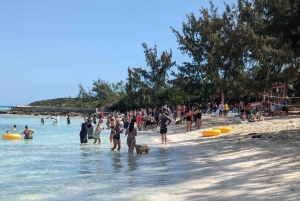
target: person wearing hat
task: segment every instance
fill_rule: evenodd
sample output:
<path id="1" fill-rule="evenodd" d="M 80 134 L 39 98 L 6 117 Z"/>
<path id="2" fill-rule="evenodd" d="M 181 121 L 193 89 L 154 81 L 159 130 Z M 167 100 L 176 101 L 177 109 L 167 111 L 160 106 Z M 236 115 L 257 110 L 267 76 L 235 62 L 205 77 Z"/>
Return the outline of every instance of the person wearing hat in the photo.
<path id="1" fill-rule="evenodd" d="M 123 133 L 123 129 L 120 129 L 120 123 L 117 123 L 115 127 L 112 131 L 113 139 L 114 146 L 111 150 L 113 151 L 118 145 L 118 149 L 116 150 L 120 151 L 121 145 L 121 143 L 120 134 Z"/>
<path id="2" fill-rule="evenodd" d="M 20 135 L 24 134 L 24 136 L 25 134 L 24 139 L 33 139 L 33 136 L 32 135 L 35 131 L 31 129 L 26 125 L 25 126 L 25 130 L 19 134 L 22 134 Z"/>

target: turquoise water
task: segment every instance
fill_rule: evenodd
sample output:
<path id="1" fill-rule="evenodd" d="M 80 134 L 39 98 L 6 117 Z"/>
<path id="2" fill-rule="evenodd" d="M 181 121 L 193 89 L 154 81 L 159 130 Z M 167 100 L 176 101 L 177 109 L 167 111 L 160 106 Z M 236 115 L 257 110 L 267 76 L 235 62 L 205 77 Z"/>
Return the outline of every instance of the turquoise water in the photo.
<path id="1" fill-rule="evenodd" d="M 155 200 L 155 197 L 170 193 L 174 190 L 171 185 L 183 179 L 175 176 L 170 176 L 170 171 L 178 173 L 177 168 L 181 169 L 184 167 L 175 165 L 172 161 L 172 157 L 177 158 L 176 154 L 170 155 L 166 148 L 161 147 L 158 131 L 152 134 L 140 131 L 136 141 L 140 144 L 147 144 L 151 146 L 150 154 L 134 155 L 127 154 L 126 136 L 122 136 L 122 147 L 120 152 L 114 151 L 109 151 L 112 145 L 109 141 L 109 130 L 102 131 L 101 136 L 102 141 L 101 145 L 93 144 L 91 139 L 87 144 L 81 145 L 79 139 L 79 132 L 83 119 L 79 118 L 71 118 L 71 124 L 67 125 L 65 117 L 60 117 L 60 122 L 56 125 L 52 125 L 53 120 L 49 120 L 42 126 L 39 122 L 41 117 L 31 116 L 0 114 L 0 132 L 4 132 L 12 128 L 15 123 L 18 127 L 17 133 L 21 132 L 26 124 L 36 132 L 33 135 L 33 140 L 0 140 L 0 168 L 2 173 L 0 175 L 0 200 L 10 201 L 21 200 L 111 200 Z M 157 190 L 167 187 L 162 193 Z M 104 122 L 103 126 L 107 127 Z"/>
<path id="2" fill-rule="evenodd" d="M 4 111 L 11 110 L 11 107 L 9 106 L 0 106 L 0 111 Z"/>

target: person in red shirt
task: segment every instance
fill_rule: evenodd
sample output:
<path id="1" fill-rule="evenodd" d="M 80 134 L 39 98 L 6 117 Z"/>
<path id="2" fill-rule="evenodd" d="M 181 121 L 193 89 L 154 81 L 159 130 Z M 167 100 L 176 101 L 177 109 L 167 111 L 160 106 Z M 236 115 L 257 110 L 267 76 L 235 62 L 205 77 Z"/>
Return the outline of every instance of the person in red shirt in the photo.
<path id="1" fill-rule="evenodd" d="M 142 123 L 142 117 L 141 113 L 139 113 L 136 119 L 137 126 L 139 129 L 140 131 L 142 127 L 142 125 L 143 121 Z"/>

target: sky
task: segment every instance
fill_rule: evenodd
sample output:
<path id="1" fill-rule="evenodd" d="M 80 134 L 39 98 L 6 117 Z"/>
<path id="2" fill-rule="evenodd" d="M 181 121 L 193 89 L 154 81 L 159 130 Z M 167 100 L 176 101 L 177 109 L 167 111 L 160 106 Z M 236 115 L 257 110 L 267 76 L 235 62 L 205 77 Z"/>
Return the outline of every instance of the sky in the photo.
<path id="1" fill-rule="evenodd" d="M 117 82 L 121 80 L 126 81 L 128 68 L 140 67 L 147 69 L 142 45 L 144 41 L 150 48 L 157 44 L 158 56 L 165 50 L 173 52 L 173 59 L 179 64 L 190 59 L 179 51 L 176 37 L 171 30 L 171 26 L 177 30 L 182 31 L 182 22 L 187 22 L 186 15 L 193 13 L 199 17 L 199 8 L 209 8 L 209 0 L 203 0 L 114 0 L 12 0 L 0 0 L 0 89 L 1 95 L 0 106 L 7 106 L 26 105 L 35 101 L 66 97 L 77 97 L 79 90 L 77 86 L 81 83 L 85 89 L 92 88 L 93 80 L 101 79 L 111 83 Z M 224 0 L 213 0 L 214 5 L 218 7 L 220 12 L 224 10 Z M 226 0 L 227 4 L 237 3 L 236 0 Z"/>

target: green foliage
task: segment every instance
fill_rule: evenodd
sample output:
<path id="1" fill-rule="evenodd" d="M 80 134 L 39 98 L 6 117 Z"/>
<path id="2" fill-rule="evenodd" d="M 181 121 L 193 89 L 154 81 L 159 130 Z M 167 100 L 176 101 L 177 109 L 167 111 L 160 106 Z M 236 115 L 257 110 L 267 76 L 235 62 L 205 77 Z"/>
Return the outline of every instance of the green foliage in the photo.
<path id="1" fill-rule="evenodd" d="M 94 108 L 95 105 L 94 101 L 85 102 L 84 99 L 80 98 L 74 98 L 68 97 L 70 98 L 60 98 L 45 100 L 38 101 L 28 104 L 31 106 L 42 106 L 59 107 L 73 107 L 90 108 Z"/>
<path id="2" fill-rule="evenodd" d="M 289 83 L 295 87 L 289 91 L 298 96 L 300 64 L 299 56 L 300 44 L 300 0 L 237 0 L 236 5 L 225 5 L 225 10 L 220 14 L 211 1 L 210 8 L 201 8 L 198 17 L 193 13 L 187 14 L 187 22 L 183 22 L 181 31 L 171 28 L 177 39 L 179 50 L 191 60 L 176 65 L 171 51 L 163 51 L 159 56 L 156 45 L 149 48 L 146 43 L 141 44 L 145 55 L 146 68 L 128 68 L 128 76 L 125 82 L 110 83 L 100 79 L 92 81 L 92 89 L 85 90 L 80 82 L 78 97 L 35 102 L 34 104 L 55 106 L 80 107 L 102 107 L 109 106 L 113 109 L 125 110 L 144 107 L 160 107 L 165 104 L 171 107 L 175 107 L 179 104 L 185 104 L 189 105 L 220 100 L 223 91 L 227 101 L 251 100 L 255 94 L 266 93 L 274 83 L 282 82 Z"/>

